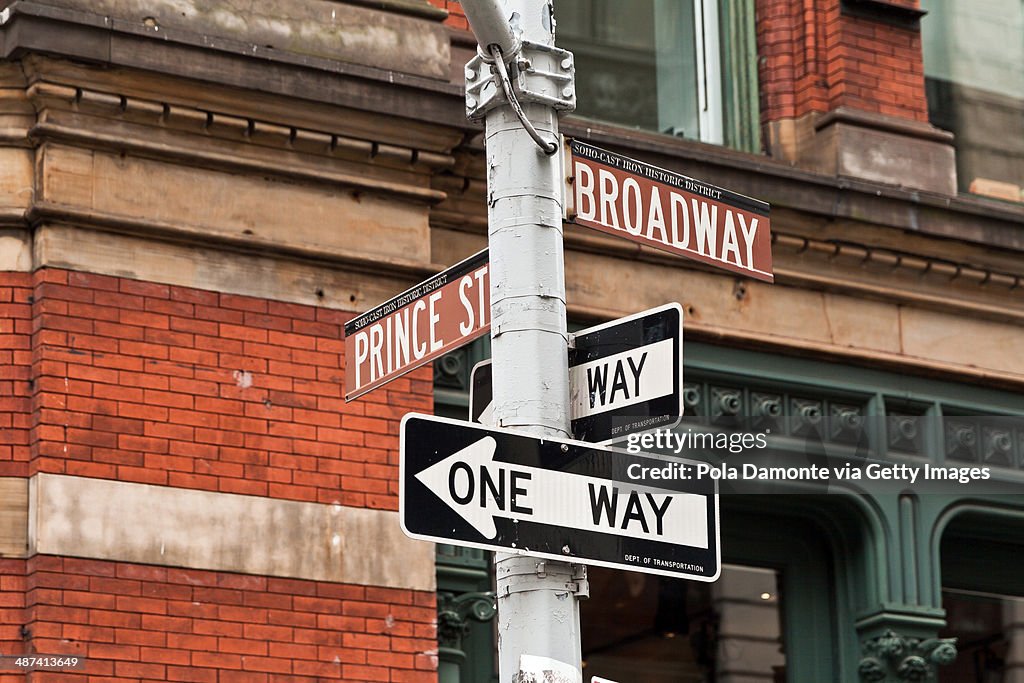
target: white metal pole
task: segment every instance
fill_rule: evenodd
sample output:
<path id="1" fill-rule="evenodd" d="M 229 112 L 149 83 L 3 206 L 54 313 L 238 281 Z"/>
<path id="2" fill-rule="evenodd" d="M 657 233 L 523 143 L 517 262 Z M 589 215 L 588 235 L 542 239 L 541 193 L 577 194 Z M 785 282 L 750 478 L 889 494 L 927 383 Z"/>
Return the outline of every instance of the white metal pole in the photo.
<path id="1" fill-rule="evenodd" d="M 494 424 L 548 436 L 568 436 L 568 400 L 567 337 L 563 257 L 560 155 L 547 156 L 530 138 L 508 106 L 489 112 L 486 122 L 487 163 L 489 182 L 489 242 L 491 265 L 493 405 Z M 533 557 L 498 553 L 495 557 L 497 580 L 499 674 L 501 683 L 512 683 L 520 665 L 520 655 L 533 655 L 580 667 L 581 653 L 579 610 L 576 594 L 567 588 L 573 581 L 574 568 L 566 563 L 539 560 Z M 526 113 L 544 138 L 558 140 L 557 118 L 553 109 L 528 104 Z M 516 0 L 516 4 L 544 5 L 536 0 Z"/>
<path id="2" fill-rule="evenodd" d="M 533 140 L 508 104 L 486 112 L 486 153 L 488 188 L 492 318 L 493 425 L 525 431 L 541 436 L 569 436 L 569 395 L 562 230 L 562 190 L 564 183 L 560 154 L 547 155 Z M 515 683 L 522 654 L 581 668 L 580 626 L 577 587 L 585 578 L 585 567 L 498 552 L 495 557 L 497 580 L 499 673 L 501 683 Z M 463 6 L 486 55 L 490 45 L 508 42 L 503 32 L 493 29 L 495 4 L 510 25 L 516 41 L 542 48 L 555 46 L 553 8 L 550 0 L 463 0 Z M 558 120 L 554 108 L 544 104 L 524 103 L 525 114 L 543 139 L 558 142 Z"/>

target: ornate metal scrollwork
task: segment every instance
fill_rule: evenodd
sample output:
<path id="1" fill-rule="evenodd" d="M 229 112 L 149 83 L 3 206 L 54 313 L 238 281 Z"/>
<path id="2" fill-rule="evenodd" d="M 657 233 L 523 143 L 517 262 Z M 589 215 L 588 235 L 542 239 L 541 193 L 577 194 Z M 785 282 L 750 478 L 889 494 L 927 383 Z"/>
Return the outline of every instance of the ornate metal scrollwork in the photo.
<path id="1" fill-rule="evenodd" d="M 698 414 L 698 407 L 701 402 L 701 397 L 702 393 L 700 384 L 685 384 L 683 391 L 683 400 L 685 413 L 692 416 Z"/>
<path id="2" fill-rule="evenodd" d="M 972 423 L 950 419 L 945 422 L 945 449 L 947 457 L 960 460 L 979 461 L 977 427 Z"/>
<path id="3" fill-rule="evenodd" d="M 831 419 L 829 420 L 830 438 L 837 441 L 856 444 L 860 437 L 864 423 L 863 411 L 857 407 L 832 404 L 831 409 Z"/>
<path id="4" fill-rule="evenodd" d="M 791 433 L 795 436 L 808 436 L 818 433 L 819 426 L 824 416 L 824 403 L 818 400 L 798 398 L 792 398 L 791 403 Z"/>
<path id="5" fill-rule="evenodd" d="M 780 419 L 783 414 L 783 397 L 778 394 L 771 394 L 754 392 L 751 396 L 751 402 L 752 424 L 757 427 L 770 428 L 777 432 L 781 431 L 781 424 Z"/>
<path id="6" fill-rule="evenodd" d="M 434 362 L 434 386 L 442 388 L 468 391 L 469 387 L 468 383 L 469 375 L 468 358 L 466 349 L 460 349 L 444 355 Z"/>
<path id="7" fill-rule="evenodd" d="M 1013 458 L 1013 439 L 1010 430 L 985 427 L 983 430 L 984 444 L 983 460 L 987 463 L 1006 466 L 1011 466 Z"/>
<path id="8" fill-rule="evenodd" d="M 914 453 L 919 453 L 921 449 L 921 430 L 919 424 L 922 418 L 917 416 L 901 415 L 888 415 L 888 437 L 889 447 L 903 451 Z"/>
<path id="9" fill-rule="evenodd" d="M 495 596 L 493 592 L 470 592 L 457 595 L 449 592 L 439 592 L 438 597 L 438 619 L 437 633 L 440 646 L 461 650 L 463 637 L 468 634 L 472 621 L 485 622 L 490 621 L 496 614 Z"/>
<path id="10" fill-rule="evenodd" d="M 952 663 L 957 655 L 955 638 L 942 639 L 938 638 L 923 639 L 903 637 L 890 629 L 881 635 L 866 641 L 863 646 L 864 655 L 857 666 L 861 681 L 874 682 L 886 680 L 894 680 L 915 682 L 935 679 L 935 666 Z"/>

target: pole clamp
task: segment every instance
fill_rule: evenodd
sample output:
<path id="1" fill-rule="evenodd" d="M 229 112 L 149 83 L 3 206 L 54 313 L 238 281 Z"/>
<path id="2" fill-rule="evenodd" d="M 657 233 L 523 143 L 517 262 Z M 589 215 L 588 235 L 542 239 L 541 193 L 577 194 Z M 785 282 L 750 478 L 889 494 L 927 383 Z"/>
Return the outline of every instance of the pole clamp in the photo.
<path id="1" fill-rule="evenodd" d="M 521 50 L 509 65 L 509 76 L 520 103 L 541 103 L 562 112 L 570 112 L 576 109 L 575 73 L 573 53 L 560 48 L 524 41 Z M 465 91 L 467 118 L 476 121 L 482 120 L 488 111 L 500 106 L 510 104 L 501 86 L 493 58 L 486 60 L 479 53 L 466 64 L 465 71 L 466 86 Z"/>
<path id="2" fill-rule="evenodd" d="M 572 570 L 571 582 L 567 584 L 578 599 L 586 599 L 590 597 L 590 588 L 589 581 L 587 577 L 587 569 L 586 565 L 582 565 L 572 564 Z"/>
<path id="3" fill-rule="evenodd" d="M 585 565 L 560 562 L 553 562 L 523 555 L 512 559 L 512 563 L 505 562 L 498 565 L 497 580 L 497 595 L 506 596 L 518 593 L 539 590 L 554 590 L 560 593 L 570 594 L 581 599 L 589 597 L 590 588 Z"/>

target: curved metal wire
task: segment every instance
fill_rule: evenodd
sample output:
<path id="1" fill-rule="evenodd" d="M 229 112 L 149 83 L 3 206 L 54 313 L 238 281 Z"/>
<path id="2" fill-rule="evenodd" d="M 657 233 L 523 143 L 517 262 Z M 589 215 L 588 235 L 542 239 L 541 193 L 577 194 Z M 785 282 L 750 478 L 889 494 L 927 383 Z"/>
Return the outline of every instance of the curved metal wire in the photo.
<path id="1" fill-rule="evenodd" d="M 526 116 L 513 90 L 510 78 L 500 48 L 496 45 L 491 45 L 490 50 L 498 70 L 501 86 L 514 112 L 528 133 L 545 154 L 552 155 L 558 151 L 558 143 L 544 140 Z"/>

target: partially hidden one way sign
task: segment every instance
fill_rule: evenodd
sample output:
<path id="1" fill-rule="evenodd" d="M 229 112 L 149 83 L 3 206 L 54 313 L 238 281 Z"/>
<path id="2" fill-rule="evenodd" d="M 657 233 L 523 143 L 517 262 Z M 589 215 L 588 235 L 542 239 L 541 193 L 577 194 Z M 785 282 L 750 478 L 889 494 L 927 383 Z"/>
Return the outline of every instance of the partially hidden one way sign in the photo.
<path id="1" fill-rule="evenodd" d="M 345 324 L 346 402 L 353 399 L 439 357 L 444 354 L 490 332 L 490 289 L 488 251 L 483 250 Z"/>
<path id="2" fill-rule="evenodd" d="M 573 333 L 569 362 L 571 425 L 574 438 L 593 443 L 609 443 L 622 440 L 630 434 L 661 428 L 670 428 L 678 424 L 683 414 L 682 309 L 678 303 L 672 303 Z"/>
<path id="3" fill-rule="evenodd" d="M 767 203 L 576 140 L 568 140 L 566 220 L 664 251 L 767 282 L 773 282 L 769 207 Z"/>
<path id="4" fill-rule="evenodd" d="M 704 581 L 716 580 L 720 565 L 717 481 L 707 477 L 643 478 L 644 470 L 682 468 L 682 460 L 613 451 L 582 442 L 538 437 L 434 416 L 407 414 L 401 423 L 400 510 L 403 530 L 413 538 L 585 563 Z"/>
<path id="5" fill-rule="evenodd" d="M 678 424 L 683 414 L 682 309 L 675 302 L 570 334 L 569 364 L 571 433 L 576 440 L 604 444 L 625 440 L 630 434 L 661 428 L 670 428 Z M 493 396 L 491 360 L 486 360 L 474 366 L 471 374 L 470 421 L 488 425 L 492 424 Z"/>

